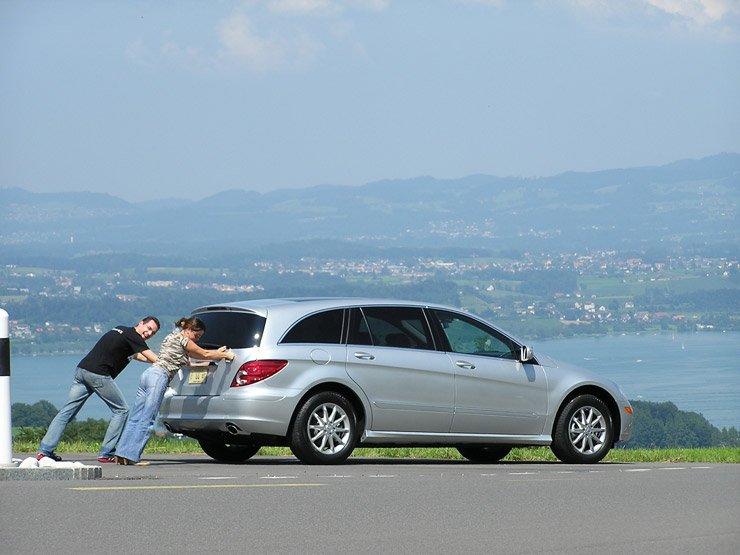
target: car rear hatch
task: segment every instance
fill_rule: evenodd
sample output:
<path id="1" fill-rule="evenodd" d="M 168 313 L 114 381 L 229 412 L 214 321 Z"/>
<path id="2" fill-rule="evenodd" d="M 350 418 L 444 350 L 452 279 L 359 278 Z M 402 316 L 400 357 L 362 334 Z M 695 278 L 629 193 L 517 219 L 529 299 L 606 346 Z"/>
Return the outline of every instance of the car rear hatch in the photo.
<path id="1" fill-rule="evenodd" d="M 247 311 L 214 308 L 193 315 L 204 321 L 206 328 L 205 333 L 198 343 L 203 349 L 216 349 L 224 345 L 237 353 L 234 362 L 221 361 L 184 366 L 173 379 L 170 386 L 176 396 L 217 396 L 230 387 L 231 382 L 241 363 L 249 354 L 243 350 L 259 347 L 266 320 L 264 316 Z"/>

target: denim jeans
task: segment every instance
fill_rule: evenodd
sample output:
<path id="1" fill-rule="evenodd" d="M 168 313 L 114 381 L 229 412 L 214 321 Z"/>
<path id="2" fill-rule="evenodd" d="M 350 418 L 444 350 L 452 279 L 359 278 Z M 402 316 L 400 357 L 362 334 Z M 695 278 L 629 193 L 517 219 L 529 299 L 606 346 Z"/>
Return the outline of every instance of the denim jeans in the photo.
<path id="1" fill-rule="evenodd" d="M 139 383 L 135 405 L 121 437 L 115 455 L 134 461 L 139 462 L 142 453 L 148 441 L 165 392 L 169 383 L 169 377 L 163 370 L 154 365 L 142 373 Z"/>
<path id="2" fill-rule="evenodd" d="M 39 453 L 49 455 L 56 449 L 64 431 L 69 422 L 74 418 L 87 400 L 95 392 L 106 404 L 113 414 L 99 452 L 99 457 L 112 457 L 116 443 L 121 435 L 129 410 L 127 403 L 119 388 L 111 377 L 93 373 L 78 367 L 75 372 L 74 380 L 68 395 L 68 401 L 51 422 L 47 431 L 40 444 Z"/>

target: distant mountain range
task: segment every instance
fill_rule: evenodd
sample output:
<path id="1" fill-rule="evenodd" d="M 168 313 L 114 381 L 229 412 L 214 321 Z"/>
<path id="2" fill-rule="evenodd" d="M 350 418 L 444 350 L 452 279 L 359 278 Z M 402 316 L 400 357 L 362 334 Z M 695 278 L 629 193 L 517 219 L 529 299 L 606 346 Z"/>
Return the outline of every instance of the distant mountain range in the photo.
<path id="1" fill-rule="evenodd" d="M 247 256 L 281 251 L 288 244 L 313 245 L 313 249 L 339 244 L 355 252 L 390 248 L 413 249 L 464 248 L 491 251 L 583 251 L 587 249 L 649 250 L 722 249 L 737 252 L 739 244 L 740 154 L 727 153 L 696 160 L 684 160 L 658 167 L 643 167 L 583 173 L 570 172 L 550 177 L 523 178 L 476 175 L 446 181 L 425 176 L 408 180 L 385 180 L 358 187 L 325 186 L 260 193 L 238 190 L 224 191 L 199 201 L 165 199 L 155 202 L 131 203 L 107 194 L 79 192 L 59 193 L 34 193 L 18 188 L 0 188 L 2 215 L 0 223 L 0 262 L 28 255 L 72 257 L 97 253 L 133 253 L 186 256 Z M 154 234 L 147 236 L 143 223 L 153 223 Z"/>

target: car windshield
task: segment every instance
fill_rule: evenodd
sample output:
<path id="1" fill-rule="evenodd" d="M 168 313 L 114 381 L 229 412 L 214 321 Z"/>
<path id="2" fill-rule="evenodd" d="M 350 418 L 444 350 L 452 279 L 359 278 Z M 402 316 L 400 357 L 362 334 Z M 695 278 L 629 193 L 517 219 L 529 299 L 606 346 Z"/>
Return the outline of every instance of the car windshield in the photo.
<path id="1" fill-rule="evenodd" d="M 215 311 L 196 314 L 206 325 L 206 331 L 198 343 L 202 348 L 211 349 L 226 346 L 232 349 L 259 347 L 265 325 L 265 318 L 255 314 L 243 312 L 223 311 Z"/>

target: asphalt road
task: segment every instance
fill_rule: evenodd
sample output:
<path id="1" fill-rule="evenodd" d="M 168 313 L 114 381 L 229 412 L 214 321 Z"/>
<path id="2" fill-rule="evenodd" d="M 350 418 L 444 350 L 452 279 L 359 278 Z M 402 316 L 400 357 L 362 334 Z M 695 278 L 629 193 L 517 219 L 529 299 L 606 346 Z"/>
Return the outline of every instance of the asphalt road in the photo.
<path id="1" fill-rule="evenodd" d="M 342 466 L 304 466 L 292 458 L 257 457 L 245 465 L 222 465 L 202 456 L 151 456 L 151 467 L 103 466 L 102 480 L 0 482 L 0 553 L 308 553 L 569 553 L 643 553 L 740 554 L 740 465 L 690 464 L 603 464 L 580 466 L 551 463 L 505 463 L 489 465 L 442 461 L 354 459 Z M 64 458 L 97 465 L 88 454 Z"/>

